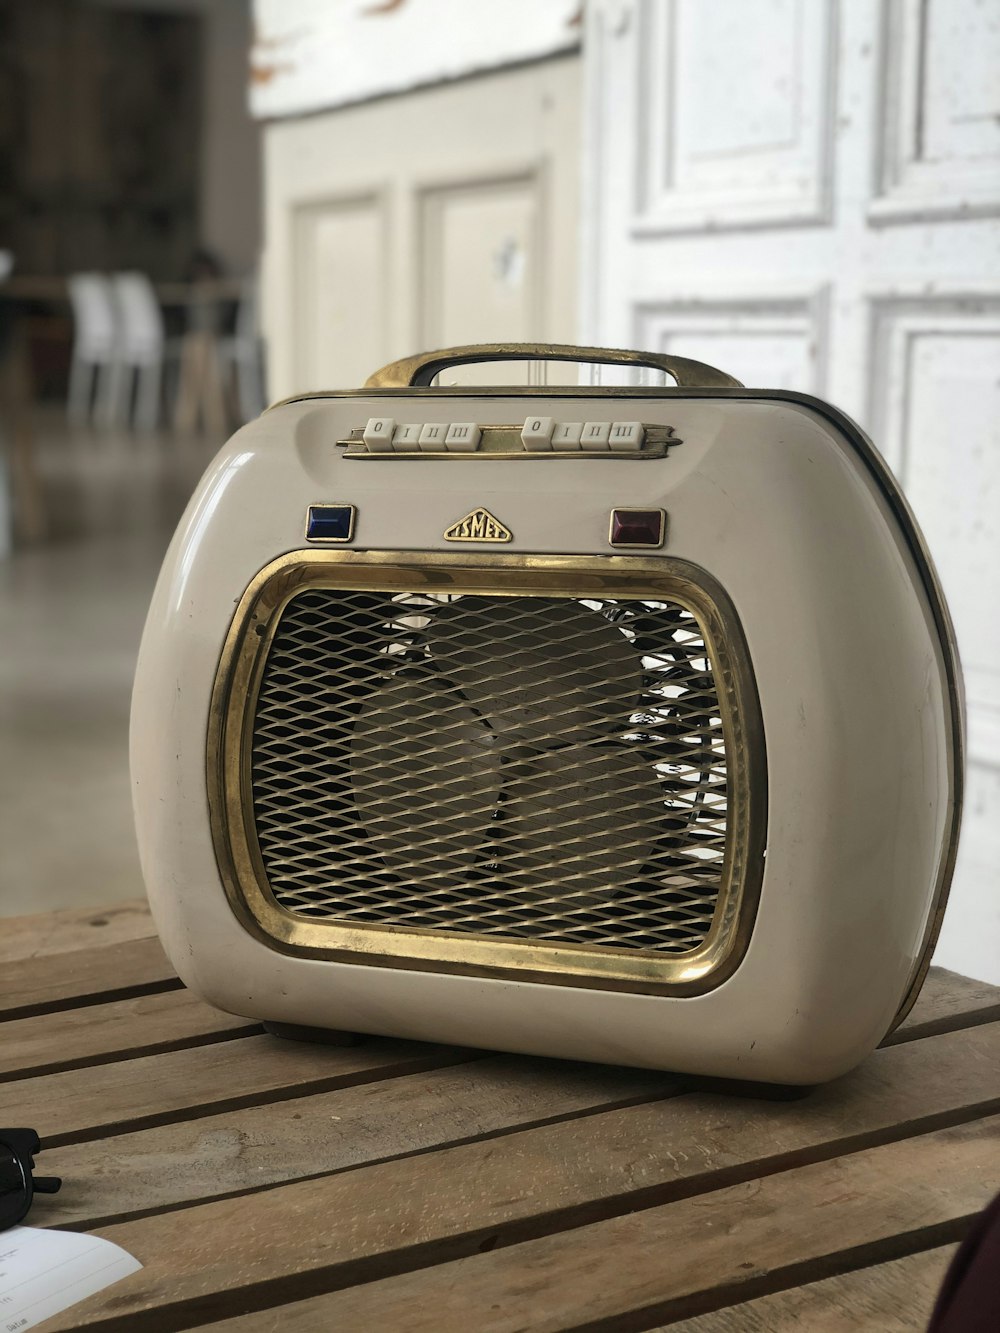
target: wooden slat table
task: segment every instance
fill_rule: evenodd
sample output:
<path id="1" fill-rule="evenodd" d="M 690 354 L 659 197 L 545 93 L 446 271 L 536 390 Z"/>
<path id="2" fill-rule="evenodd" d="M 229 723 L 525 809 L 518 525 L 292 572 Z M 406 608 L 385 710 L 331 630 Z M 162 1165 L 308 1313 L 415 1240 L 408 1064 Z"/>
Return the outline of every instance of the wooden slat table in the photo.
<path id="1" fill-rule="evenodd" d="M 97 1231 L 140 1258 L 143 1269 L 42 1326 L 142 1333 L 208 1326 L 225 1333 L 325 1333 L 329 1330 L 681 1330 L 696 1333 L 923 1329 L 949 1257 L 973 1217 L 1000 1186 L 1000 989 L 934 970 L 915 1010 L 889 1043 L 844 1080 L 791 1100 L 737 1095 L 673 1075 L 564 1063 L 374 1038 L 349 1048 L 289 1043 L 200 1003 L 181 987 L 160 951 L 143 905 L 131 903 L 104 911 L 78 911 L 0 922 L 0 1124 L 32 1124 L 47 1144 L 38 1169 L 65 1178 L 61 1194 L 36 1201 L 29 1224 Z"/>

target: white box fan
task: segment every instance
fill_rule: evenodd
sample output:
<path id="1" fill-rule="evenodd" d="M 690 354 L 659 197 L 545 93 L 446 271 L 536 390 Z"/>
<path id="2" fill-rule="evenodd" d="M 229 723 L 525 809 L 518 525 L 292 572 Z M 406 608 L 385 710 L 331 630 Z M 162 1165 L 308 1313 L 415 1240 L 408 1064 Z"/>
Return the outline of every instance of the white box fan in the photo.
<path id="1" fill-rule="evenodd" d="M 146 626 L 134 692 L 132 758 L 140 851 L 157 927 L 182 980 L 213 1004 L 282 1030 L 376 1033 L 753 1080 L 811 1084 L 844 1072 L 872 1049 L 912 1005 L 929 961 L 955 860 L 962 771 L 962 688 L 947 609 L 921 537 L 894 480 L 868 440 L 833 407 L 802 394 L 746 389 L 720 371 L 680 358 L 596 349 L 513 345 L 438 352 L 385 367 L 359 390 L 290 398 L 238 432 L 208 470 L 169 549 Z M 451 365 L 522 357 L 615 363 L 667 370 L 678 387 L 439 387 L 432 381 Z"/>

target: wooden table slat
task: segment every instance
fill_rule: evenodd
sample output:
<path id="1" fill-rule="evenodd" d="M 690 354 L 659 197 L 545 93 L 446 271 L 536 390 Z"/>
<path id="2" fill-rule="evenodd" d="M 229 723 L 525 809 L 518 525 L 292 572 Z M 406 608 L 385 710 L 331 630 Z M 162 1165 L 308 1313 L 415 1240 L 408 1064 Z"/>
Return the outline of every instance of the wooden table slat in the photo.
<path id="1" fill-rule="evenodd" d="M 0 918 L 0 963 L 47 956 L 153 936 L 155 930 L 146 900 L 141 897 L 99 908 L 76 908 L 15 917 Z"/>
<path id="2" fill-rule="evenodd" d="M 586 1114 L 604 1112 L 679 1093 L 676 1078 L 634 1070 L 499 1056 L 316 1094 L 230 1113 L 218 1114 L 46 1152 L 46 1169 L 64 1177 L 64 1189 L 37 1211 L 44 1224 L 85 1228 L 108 1225 L 122 1217 L 227 1195 L 254 1192 L 266 1186 L 343 1171 L 468 1142 L 477 1142 Z"/>
<path id="3" fill-rule="evenodd" d="M 331 1195 L 306 1198 L 297 1185 L 231 1203 L 209 1205 L 108 1229 L 104 1234 L 135 1254 L 156 1254 L 157 1261 L 56 1319 L 50 1329 L 84 1328 L 133 1333 L 179 1329 L 228 1314 L 247 1315 L 240 1333 L 280 1327 L 283 1333 L 400 1329 L 437 1333 L 444 1328 L 473 1328 L 484 1333 L 544 1333 L 575 1329 L 643 1327 L 787 1285 L 789 1269 L 800 1281 L 957 1240 L 994 1188 L 1000 1116 L 808 1165 L 537 1239 L 478 1232 L 467 1238 L 467 1255 L 455 1258 L 435 1240 L 433 1221 L 451 1203 L 460 1211 L 465 1197 L 485 1195 L 483 1216 L 514 1201 L 495 1198 L 487 1183 L 474 1176 L 439 1178 L 438 1204 L 379 1218 L 379 1228 L 396 1250 L 347 1267 L 337 1259 L 369 1224 L 362 1218 L 341 1216 Z M 381 1277 L 405 1245 L 413 1271 Z M 241 1204 L 244 1223 L 234 1232 L 222 1211 Z M 295 1212 L 269 1204 L 299 1190 Z M 294 1300 L 276 1319 L 274 1311 L 249 1313 Z M 293 1246 L 306 1242 L 301 1264 L 294 1261 Z M 531 1184 L 531 1164 L 525 1163 L 521 1188 Z M 300 1220 L 291 1238 L 281 1227 Z M 401 1210 L 409 1194 L 394 1191 Z M 623 1322 L 640 1310 L 640 1322 Z"/>
<path id="4" fill-rule="evenodd" d="M 666 1098 L 680 1091 L 677 1079 L 632 1071 L 499 1057 L 465 1066 L 431 1071 L 396 1081 L 193 1120 L 57 1151 L 46 1160 L 68 1183 L 42 1214 L 53 1225 L 81 1225 L 247 1191 L 518 1129 L 517 1151 L 535 1153 L 525 1128 L 530 1122 L 605 1109 L 640 1099 Z M 583 1207 L 606 1195 L 667 1188 L 700 1175 L 837 1144 L 859 1136 L 915 1132 L 914 1125 L 983 1108 L 1000 1110 L 1000 1023 L 945 1040 L 941 1037 L 875 1056 L 863 1069 L 784 1111 L 777 1126 L 771 1104 L 692 1093 L 669 1105 L 636 1106 L 611 1121 L 605 1116 L 591 1128 L 562 1126 L 543 1132 L 537 1154 L 561 1160 L 571 1139 L 583 1151 L 607 1145 L 597 1178 L 575 1183 L 586 1192 L 574 1204 Z M 668 1134 L 676 1163 L 646 1150 L 630 1163 L 627 1183 L 617 1173 L 628 1159 L 628 1143 L 657 1144 Z M 745 1111 L 739 1135 L 724 1133 L 734 1105 Z M 419 1192 L 423 1174 L 400 1170 L 397 1178 Z M 543 1213 L 546 1197 L 534 1188 L 523 1199 Z M 467 1151 L 469 1175 L 480 1173 L 479 1151 Z M 495 1185 L 502 1196 L 517 1184 L 505 1178 Z M 378 1188 L 358 1179 L 361 1196 Z M 350 1212 L 350 1188 L 337 1207 Z M 439 1169 L 453 1169 L 445 1155 Z"/>
<path id="5" fill-rule="evenodd" d="M 23 1121 L 37 1130 L 47 1148 L 128 1133 L 152 1126 L 297 1097 L 359 1082 L 456 1063 L 479 1054 L 421 1043 L 375 1039 L 350 1048 L 286 1041 L 264 1034 L 220 1042 L 0 1084 L 0 1125 Z"/>
<path id="6" fill-rule="evenodd" d="M 968 978 L 942 968 L 931 967 L 913 1009 L 897 1030 L 889 1035 L 882 1045 L 892 1045 L 969 1026 L 974 1023 L 991 1022 L 1000 1019 L 1000 987 Z"/>
<path id="7" fill-rule="evenodd" d="M 44 960 L 34 957 L 4 963 L 0 975 L 0 1019 L 7 1020 L 95 1003 L 104 1003 L 133 996 L 180 988 L 181 984 L 165 955 L 157 937 L 148 937 L 107 944 L 97 948 L 66 951 Z"/>
<path id="8" fill-rule="evenodd" d="M 185 989 L 143 996 L 4 1022 L 0 1031 L 0 1082 L 168 1050 L 208 1043 L 261 1032 L 260 1025 L 222 1012 L 203 1003 Z"/>
<path id="9" fill-rule="evenodd" d="M 916 1333 L 926 1329 L 940 1286 L 958 1246 L 944 1246 L 838 1275 L 660 1327 L 650 1333 L 841 1333 Z"/>
<path id="10" fill-rule="evenodd" d="M 113 1289 L 108 1308 L 135 1317 L 159 1305 L 199 1302 L 199 1309 L 224 1309 L 234 1293 L 250 1281 L 283 1291 L 290 1280 L 329 1288 L 468 1255 L 484 1244 L 506 1244 L 673 1200 L 850 1151 L 854 1155 L 879 1138 L 915 1134 L 938 1118 L 976 1115 L 986 1104 L 1000 1111 L 1000 1024 L 881 1051 L 852 1075 L 776 1112 L 774 1104 L 697 1093 L 614 1111 L 286 1185 L 101 1229 L 148 1266 Z M 94 1145 L 93 1190 L 99 1191 L 113 1169 L 125 1176 L 140 1163 L 128 1156 L 125 1142 L 111 1161 L 101 1155 L 109 1141 Z M 190 1136 L 188 1152 L 205 1153 L 207 1135 L 222 1133 L 224 1121 L 214 1120 L 173 1130 Z M 159 1168 L 166 1177 L 184 1165 L 183 1155 L 161 1152 Z M 264 1165 L 275 1156 L 275 1143 L 267 1139 L 249 1165 Z M 319 1122 L 306 1128 L 306 1143 L 320 1159 Z M 987 1141 L 976 1140 L 978 1165 L 986 1177 Z M 226 1164 L 217 1148 L 212 1168 L 215 1187 Z M 321 1217 L 337 1218 L 335 1228 L 316 1225 Z M 100 1295 L 85 1310 L 101 1311 Z M 996 1137 L 988 1140 L 997 1167 Z M 960 1128 L 975 1139 L 975 1125 Z M 233 1138 L 231 1158 L 241 1157 Z"/>

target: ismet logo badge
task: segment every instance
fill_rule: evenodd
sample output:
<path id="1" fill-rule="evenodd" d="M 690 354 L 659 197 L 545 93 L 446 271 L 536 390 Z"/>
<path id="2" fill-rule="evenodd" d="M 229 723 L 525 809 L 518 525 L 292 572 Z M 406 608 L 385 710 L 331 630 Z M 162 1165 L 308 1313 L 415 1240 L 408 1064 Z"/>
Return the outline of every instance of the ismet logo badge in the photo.
<path id="1" fill-rule="evenodd" d="M 505 543 L 512 540 L 512 532 L 484 507 L 478 507 L 446 529 L 443 535 L 445 540 L 459 542 Z"/>

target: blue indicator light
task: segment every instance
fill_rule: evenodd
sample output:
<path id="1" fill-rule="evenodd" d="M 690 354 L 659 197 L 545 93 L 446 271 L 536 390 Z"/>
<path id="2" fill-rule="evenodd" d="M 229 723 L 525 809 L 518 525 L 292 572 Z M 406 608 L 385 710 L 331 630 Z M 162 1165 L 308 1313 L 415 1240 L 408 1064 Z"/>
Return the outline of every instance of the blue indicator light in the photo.
<path id="1" fill-rule="evenodd" d="M 348 542 L 352 539 L 356 509 L 353 505 L 314 505 L 309 507 L 306 530 L 306 537 L 308 541 L 329 542 Z"/>

